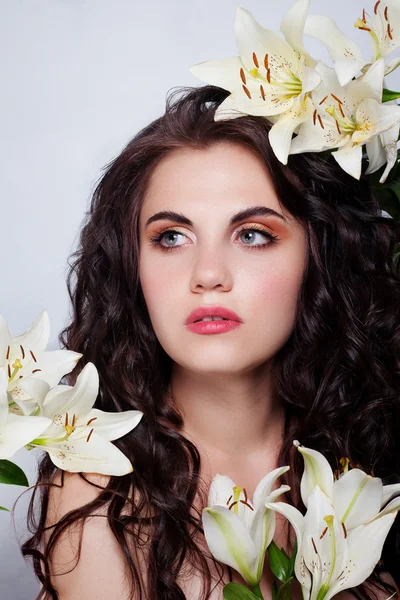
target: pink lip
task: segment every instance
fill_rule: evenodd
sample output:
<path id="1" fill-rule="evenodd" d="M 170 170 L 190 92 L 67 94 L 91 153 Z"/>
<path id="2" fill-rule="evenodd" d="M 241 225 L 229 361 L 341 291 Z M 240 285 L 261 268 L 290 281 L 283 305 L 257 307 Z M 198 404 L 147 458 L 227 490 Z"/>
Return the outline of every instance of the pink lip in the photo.
<path id="1" fill-rule="evenodd" d="M 213 334 L 222 333 L 236 328 L 240 326 L 240 323 L 237 321 L 232 321 L 212 321 L 192 323 L 187 324 L 187 328 L 191 330 L 192 332 L 205 335 L 206 334 Z"/>
<path id="2" fill-rule="evenodd" d="M 215 305 L 216 306 L 204 306 L 206 305 L 198 307 L 190 313 L 185 322 L 185 325 L 193 324 L 196 321 L 206 317 L 220 317 L 226 319 L 231 322 L 241 323 L 242 321 L 238 315 L 234 312 L 224 307 Z M 208 322 L 202 324 L 208 325 Z M 214 323 L 218 324 L 221 322 L 216 322 Z"/>

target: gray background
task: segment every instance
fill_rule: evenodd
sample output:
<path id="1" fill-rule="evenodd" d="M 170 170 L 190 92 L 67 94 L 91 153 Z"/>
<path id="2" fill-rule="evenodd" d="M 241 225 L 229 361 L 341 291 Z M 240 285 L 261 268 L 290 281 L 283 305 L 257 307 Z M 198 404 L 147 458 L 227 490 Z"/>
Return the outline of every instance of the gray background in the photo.
<path id="1" fill-rule="evenodd" d="M 3 266 L 0 312 L 7 320 L 12 337 L 24 332 L 43 308 L 49 312 L 52 328 L 48 350 L 58 349 L 57 335 L 68 320 L 69 308 L 65 279 L 67 259 L 75 247 L 78 232 L 95 182 L 101 175 L 102 167 L 117 155 L 129 139 L 146 124 L 163 113 L 166 92 L 175 86 L 203 84 L 188 71 L 190 66 L 210 59 L 227 58 L 237 54 L 233 25 L 237 0 L 151 0 L 0 0 L 0 52 L 1 60 L 0 129 L 1 225 L 0 248 Z M 15 532 L 11 525 L 9 514 L 0 511 L 0 595 L 2 600 L 32 600 L 40 588 L 30 565 L 24 562 L 17 541 L 26 538 L 26 513 L 30 491 L 17 502 Z M 371 14 L 375 0 L 338 0 L 333 4 L 325 0 L 313 0 L 309 14 L 325 14 L 334 18 L 343 32 L 359 43 L 367 60 L 372 46 L 368 34 L 352 28 L 364 6 Z M 248 9 L 263 26 L 278 32 L 281 19 L 293 0 L 248 0 L 242 6 Z M 30 484 L 34 484 L 39 451 L 21 449 L 13 459 L 26 471 Z M 24 489 L 16 486 L 0 486 L 0 504 L 9 507 Z M 324 47 L 307 37 L 305 45 L 315 57 L 332 64 Z M 388 88 L 400 90 L 400 68 L 387 77 Z"/>

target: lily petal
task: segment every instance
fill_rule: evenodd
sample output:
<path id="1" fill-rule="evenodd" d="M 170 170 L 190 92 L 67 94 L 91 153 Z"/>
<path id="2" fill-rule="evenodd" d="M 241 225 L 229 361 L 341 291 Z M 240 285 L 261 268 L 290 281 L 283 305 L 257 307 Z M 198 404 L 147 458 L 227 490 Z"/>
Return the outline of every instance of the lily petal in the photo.
<path id="1" fill-rule="evenodd" d="M 248 584 L 253 586 L 257 584 L 256 575 L 256 569 L 257 555 L 255 547 L 246 528 L 238 516 L 227 508 L 222 506 L 205 507 L 202 512 L 202 519 L 205 537 L 210 550 L 214 557 L 225 564 L 230 566 L 241 574 Z"/>
<path id="2" fill-rule="evenodd" d="M 39 352 L 45 350 L 49 341 L 50 333 L 50 322 L 48 314 L 46 310 L 43 310 L 36 318 L 29 328 L 22 334 L 12 339 L 11 349 L 11 353 L 16 352 L 20 353 L 20 344 L 25 348 L 28 353 L 31 350 Z"/>
<path id="3" fill-rule="evenodd" d="M 107 412 L 97 409 L 91 409 L 84 419 L 87 420 L 97 419 L 92 422 L 92 426 L 97 434 L 101 435 L 105 439 L 110 441 L 118 439 L 125 435 L 137 426 L 143 416 L 143 412 L 136 410 L 129 410 L 121 412 Z"/>
<path id="4" fill-rule="evenodd" d="M 33 398 L 38 405 L 40 410 L 40 415 L 43 415 L 43 404 L 46 397 L 50 389 L 50 385 L 46 381 L 33 377 L 26 377 L 21 381 L 19 382 L 19 386 L 24 390 L 29 397 Z"/>
<path id="5" fill-rule="evenodd" d="M 375 519 L 381 518 L 381 516 L 395 512 L 399 511 L 400 509 L 400 496 L 397 496 L 387 504 L 383 510 L 379 513 Z"/>
<path id="6" fill-rule="evenodd" d="M 213 478 L 210 485 L 209 489 L 208 498 L 208 506 L 221 505 L 225 506 L 227 501 L 232 494 L 233 487 L 237 484 L 228 476 L 220 474 L 216 474 Z"/>
<path id="7" fill-rule="evenodd" d="M 382 505 L 389 501 L 392 497 L 398 494 L 400 494 L 400 483 L 396 484 L 384 485 L 383 488 Z"/>
<path id="8" fill-rule="evenodd" d="M 298 509 L 291 505 L 283 502 L 272 502 L 274 503 L 267 502 L 266 507 L 283 515 L 287 519 L 289 520 L 293 527 L 296 535 L 298 547 L 295 563 L 295 569 L 296 577 L 303 587 L 303 596 L 304 594 L 304 589 L 310 591 L 312 582 L 310 573 L 303 560 L 302 550 L 302 546 L 304 531 L 304 518 Z"/>
<path id="9" fill-rule="evenodd" d="M 372 64 L 364 74 L 357 79 L 357 82 L 367 84 L 373 91 L 373 95 L 369 96 L 381 103 L 382 102 L 383 88 L 384 82 L 385 66 L 384 59 L 380 58 Z"/>
<path id="10" fill-rule="evenodd" d="M 368 167 L 365 172 L 367 174 L 373 173 L 383 166 L 387 161 L 385 150 L 384 150 L 380 135 L 376 135 L 366 142 L 366 149 L 369 161 Z"/>
<path id="11" fill-rule="evenodd" d="M 232 91 L 239 87 L 240 79 L 240 70 L 246 68 L 238 55 L 230 58 L 205 61 L 190 67 L 189 71 L 201 80 L 205 82 L 222 88 L 228 91 Z"/>
<path id="12" fill-rule="evenodd" d="M 388 105 L 388 103 L 382 104 L 371 98 L 365 98 L 358 106 L 356 113 L 357 122 L 368 121 L 372 119 L 376 119 L 376 122 L 373 133 L 375 135 L 389 130 L 395 126 L 399 126 L 400 122 L 400 105 Z"/>
<path id="13" fill-rule="evenodd" d="M 289 45 L 300 54 L 306 57 L 308 66 L 314 66 L 316 62 L 311 56 L 305 48 L 303 42 L 303 35 L 310 4 L 310 0 L 297 0 L 286 13 L 281 23 L 280 30 L 285 37 Z"/>
<path id="14" fill-rule="evenodd" d="M 75 414 L 78 418 L 81 416 L 85 417 L 92 407 L 97 397 L 99 385 L 99 378 L 97 369 L 93 363 L 88 362 L 77 377 L 76 384 L 72 388 L 69 385 L 66 391 L 54 396 L 50 400 L 46 398 L 43 405 L 43 411 L 46 417 L 54 418 L 56 415 L 68 413 L 72 415 Z"/>
<path id="15" fill-rule="evenodd" d="M 297 446 L 299 452 L 303 455 L 304 461 L 304 470 L 301 481 L 301 494 L 304 505 L 308 507 L 309 497 L 317 485 L 328 497 L 332 502 L 333 498 L 333 473 L 329 463 L 321 452 L 299 445 L 296 440 L 293 444 Z"/>
<path id="16" fill-rule="evenodd" d="M 36 358 L 41 370 L 31 376 L 36 377 L 44 380 L 52 387 L 58 384 L 62 377 L 72 371 L 83 354 L 65 349 L 61 350 L 47 351 L 42 352 L 37 350 L 36 354 Z"/>
<path id="17" fill-rule="evenodd" d="M 396 69 L 400 64 L 400 57 L 397 57 L 392 60 L 387 62 L 386 65 L 385 72 L 385 76 L 387 75 Z"/>
<path id="18" fill-rule="evenodd" d="M 0 433 L 0 459 L 9 459 L 20 449 L 44 432 L 51 423 L 51 420 L 45 417 L 35 416 L 21 416 L 9 413 L 6 423 L 1 426 Z"/>
<path id="19" fill-rule="evenodd" d="M 362 162 L 362 145 L 356 145 L 353 147 L 348 144 L 342 148 L 338 151 L 332 152 L 332 154 L 342 169 L 346 171 L 350 175 L 359 180 L 361 176 Z"/>
<path id="20" fill-rule="evenodd" d="M 288 466 L 282 466 L 284 467 L 279 467 L 267 474 L 258 484 L 254 492 L 253 501 L 254 507 L 264 506 L 267 497 L 271 494 L 273 485 L 278 478 L 291 468 Z"/>
<path id="21" fill-rule="evenodd" d="M 347 545 L 340 520 L 330 499 L 321 489 L 317 484 L 309 497 L 308 502 L 308 509 L 304 519 L 304 537 L 309 541 L 304 546 L 303 552 L 305 563 L 311 572 L 317 554 L 322 563 L 329 564 L 332 570 L 332 580 L 335 580 L 341 574 L 347 559 Z M 312 598 L 314 593 L 319 591 L 320 586 L 317 580 L 313 582 Z M 325 583 L 329 572 L 322 573 L 322 567 L 320 571 L 321 577 L 321 584 Z M 332 532 L 329 529 L 327 518 L 332 518 Z M 314 576 L 319 572 L 316 569 Z M 334 538 L 334 543 L 332 539 L 332 533 Z"/>
<path id="22" fill-rule="evenodd" d="M 347 538 L 348 556 L 348 565 L 346 577 L 342 582 L 336 582 L 330 589 L 326 597 L 328 600 L 341 590 L 352 588 L 366 581 L 381 557 L 384 542 L 396 516 L 394 512 L 373 520 L 373 521 L 364 525 L 357 527 L 350 532 Z"/>
<path id="23" fill-rule="evenodd" d="M 341 32 L 333 19 L 329 17 L 316 15 L 309 15 L 306 21 L 304 29 L 304 34 L 318 40 L 324 44 L 328 51 L 331 58 L 334 62 L 335 70 L 341 86 L 344 86 L 351 81 L 354 76 L 367 64 L 363 57 L 359 46 Z"/>
<path id="24" fill-rule="evenodd" d="M 372 477 L 361 470 L 357 468 L 353 468 L 334 482 L 333 492 L 334 504 L 337 513 L 346 526 L 347 531 L 359 525 L 368 521 L 374 517 L 379 513 L 382 503 L 382 480 L 377 477 Z"/>
<path id="25" fill-rule="evenodd" d="M 51 446 L 40 446 L 43 450 L 47 451 L 53 463 L 61 469 L 71 472 L 89 472 L 110 475 L 124 475 L 133 471 L 132 465 L 129 459 L 111 442 L 101 437 L 93 432 L 88 442 L 84 439 L 76 439 L 73 434 L 69 438 L 66 443 L 61 442 L 52 444 Z M 36 419 L 40 417 L 32 417 Z"/>
<path id="26" fill-rule="evenodd" d="M 285 165 L 287 164 L 293 133 L 298 125 L 311 118 L 313 113 L 314 107 L 312 100 L 308 96 L 304 96 L 303 100 L 297 98 L 293 108 L 281 115 L 276 123 L 272 127 L 269 132 L 269 140 L 273 150 L 278 159 Z"/>
<path id="27" fill-rule="evenodd" d="M 8 415 L 8 399 L 7 392 L 8 378 L 4 367 L 0 367 L 0 432 L 2 427 L 2 426 L 6 424 Z"/>
<path id="28" fill-rule="evenodd" d="M 238 6 L 236 12 L 234 24 L 238 52 L 247 70 L 250 72 L 257 67 L 253 58 L 253 53 L 257 58 L 258 64 L 264 66 L 265 55 L 268 54 L 270 69 L 280 69 L 279 61 L 284 61 L 292 71 L 296 72 L 299 60 L 293 48 L 280 36 L 274 32 L 263 27 L 258 23 L 249 10 Z"/>
<path id="29" fill-rule="evenodd" d="M 266 548 L 271 542 L 274 536 L 276 523 L 275 513 L 269 511 L 266 507 L 266 502 L 270 503 L 287 491 L 291 488 L 285 484 L 280 487 L 269 495 L 264 496 L 264 502 L 259 505 L 254 504 L 254 513 L 249 528 L 249 533 L 258 554 L 262 560 L 259 564 L 258 574 L 261 578 L 262 566 Z"/>

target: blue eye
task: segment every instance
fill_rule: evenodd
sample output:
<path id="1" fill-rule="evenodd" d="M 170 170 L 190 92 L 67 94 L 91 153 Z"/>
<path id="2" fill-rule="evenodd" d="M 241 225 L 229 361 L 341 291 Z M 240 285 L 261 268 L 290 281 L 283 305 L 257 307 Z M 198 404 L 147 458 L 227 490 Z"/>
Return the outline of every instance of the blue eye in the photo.
<path id="1" fill-rule="evenodd" d="M 244 233 L 250 233 L 248 232 L 259 234 L 269 241 L 261 244 L 244 244 L 245 247 L 251 249 L 264 249 L 272 244 L 276 244 L 279 240 L 278 236 L 274 235 L 263 229 L 253 228 L 249 228 L 245 229 L 241 229 L 239 232 L 239 236 Z M 154 246 L 158 246 L 164 251 L 174 250 L 182 247 L 183 246 L 164 246 L 161 242 L 165 236 L 170 235 L 185 235 L 178 231 L 172 229 L 168 229 L 161 232 L 150 238 L 151 244 Z"/>

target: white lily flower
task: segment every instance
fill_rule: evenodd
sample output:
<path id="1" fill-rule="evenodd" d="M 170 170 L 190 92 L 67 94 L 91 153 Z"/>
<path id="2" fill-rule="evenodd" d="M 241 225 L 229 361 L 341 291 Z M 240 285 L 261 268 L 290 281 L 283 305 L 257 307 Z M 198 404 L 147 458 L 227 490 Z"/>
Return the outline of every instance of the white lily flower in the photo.
<path id="1" fill-rule="evenodd" d="M 369 162 L 368 168 L 366 170 L 366 174 L 373 173 L 386 163 L 386 167 L 378 182 L 384 183 L 386 180 L 391 170 L 397 162 L 397 148 L 400 129 L 400 123 L 375 137 L 366 143 L 366 148 L 368 156 Z M 398 106 L 397 100 L 392 100 L 384 103 L 387 105 Z"/>
<path id="2" fill-rule="evenodd" d="M 362 164 L 362 145 L 377 135 L 396 127 L 400 122 L 400 106 L 389 105 L 380 101 L 382 94 L 384 62 L 381 58 L 372 66 L 364 76 L 341 87 L 334 70 L 321 62 L 316 67 L 322 77 L 321 84 L 311 94 L 316 107 L 313 118 L 301 124 L 297 136 L 291 141 L 290 154 L 294 154 L 311 151 L 316 152 L 338 148 L 332 154 L 342 168 L 353 177 L 360 180 Z"/>
<path id="3" fill-rule="evenodd" d="M 280 502 L 267 503 L 266 507 L 283 515 L 291 522 L 297 537 L 298 549 L 295 561 L 295 574 L 302 587 L 303 600 L 328 600 L 343 590 L 353 588 L 365 582 L 380 559 L 384 542 L 400 508 L 400 499 L 395 500 L 373 519 L 354 527 L 348 533 L 330 497 L 316 484 L 311 492 L 307 497 L 308 507 L 305 517 L 293 506 Z"/>
<path id="4" fill-rule="evenodd" d="M 253 502 L 248 498 L 246 490 L 236 485 L 230 477 L 218 474 L 213 479 L 209 491 L 208 506 L 201 511 L 205 537 L 209 548 L 214 557 L 221 562 L 230 566 L 240 573 L 247 583 L 253 587 L 261 581 L 266 549 L 271 542 L 275 533 L 276 515 L 265 507 L 265 502 L 273 502 L 279 496 L 291 488 L 285 484 L 275 490 L 271 491 L 276 479 L 290 468 L 286 466 L 275 469 L 266 475 L 258 484 L 253 497 Z"/>
<path id="5" fill-rule="evenodd" d="M 314 107 L 309 94 L 319 84 L 321 79 L 315 68 L 316 62 L 305 49 L 303 43 L 303 29 L 311 0 L 297 0 L 284 17 L 281 24 L 281 30 L 287 41 L 271 30 L 264 28 L 257 22 L 249 11 L 238 5 L 235 20 L 235 31 L 239 56 L 221 60 L 214 60 L 203 62 L 190 68 L 190 72 L 204 81 L 232 92 L 215 111 L 215 121 L 240 117 L 244 115 L 256 115 L 270 117 L 274 123 L 269 133 L 269 139 L 274 152 L 282 164 L 287 164 L 288 154 L 292 134 L 300 124 L 312 117 Z"/>
<path id="6" fill-rule="evenodd" d="M 107 412 L 92 408 L 98 395 L 99 377 L 95 365 L 89 361 L 81 371 L 74 386 L 59 385 L 52 388 L 44 381 L 32 378 L 27 378 L 19 384 L 36 400 L 42 415 L 51 419 L 51 424 L 43 433 L 30 442 L 31 447 L 39 447 L 49 453 L 52 462 L 61 469 L 72 472 L 90 472 L 111 475 L 123 475 L 133 471 L 131 462 L 111 441 L 121 437 L 136 427 L 144 414 L 138 410 L 130 410 L 122 412 Z"/>
<path id="7" fill-rule="evenodd" d="M 348 470 L 348 465 L 344 465 L 344 472 L 339 479 L 334 480 L 334 475 L 327 459 L 318 451 L 301 446 L 298 441 L 293 442 L 304 457 L 304 470 L 301 482 L 301 494 L 304 505 L 308 507 L 309 497 L 316 485 L 328 496 L 340 518 L 346 532 L 349 532 L 356 527 L 374 519 L 379 518 L 389 510 L 396 510 L 400 508 L 400 484 L 383 485 L 381 478 L 372 476 L 357 468 Z M 385 508 L 386 503 L 398 494 L 399 496 Z"/>
<path id="8" fill-rule="evenodd" d="M 45 417 L 19 416 L 9 412 L 8 391 L 7 393 L 8 379 L 4 367 L 0 367 L 0 459 L 9 459 L 20 449 L 42 433 L 51 424 L 51 419 Z"/>
<path id="9" fill-rule="evenodd" d="M 7 323 L 0 314 L 0 366 L 4 367 L 8 374 L 8 384 L 7 388 L 12 400 L 10 407 L 12 411 L 18 414 L 29 415 L 35 411 L 36 405 L 31 398 L 19 385 L 21 379 L 28 376 L 42 379 L 48 383 L 51 388 L 57 385 L 62 377 L 73 370 L 82 354 L 68 350 L 46 351 L 50 333 L 50 324 L 47 312 L 43 310 L 24 334 L 11 338 Z"/>
<path id="10" fill-rule="evenodd" d="M 380 59 L 384 59 L 400 46 L 400 5 L 398 0 L 390 0 L 382 1 L 375 2 L 372 17 L 363 9 L 362 17 L 355 22 L 354 27 L 369 32 L 373 40 L 374 50 L 370 62 L 364 60 L 359 46 L 340 31 L 334 20 L 329 17 L 316 15 L 311 15 L 307 18 L 304 30 L 304 34 L 320 41 L 327 49 L 332 60 L 340 83 L 344 87 L 360 70 L 365 72 L 375 62 Z M 398 57 L 385 64 L 384 75 L 387 75 L 400 65 L 400 58 Z"/>

